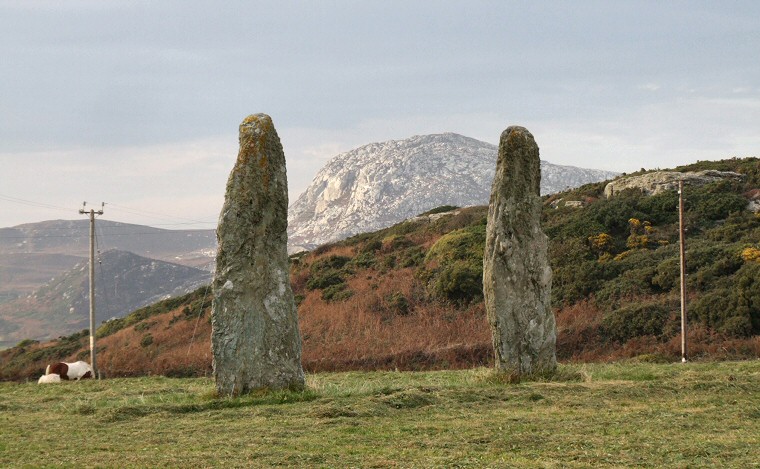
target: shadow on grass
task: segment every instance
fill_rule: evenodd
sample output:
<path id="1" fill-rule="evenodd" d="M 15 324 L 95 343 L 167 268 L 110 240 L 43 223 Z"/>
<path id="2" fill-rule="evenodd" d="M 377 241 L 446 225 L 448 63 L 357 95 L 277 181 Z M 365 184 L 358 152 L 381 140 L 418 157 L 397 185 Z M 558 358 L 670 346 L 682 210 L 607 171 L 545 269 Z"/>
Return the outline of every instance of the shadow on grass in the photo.
<path id="1" fill-rule="evenodd" d="M 559 383 L 566 382 L 583 382 L 589 380 L 589 376 L 582 371 L 567 367 L 561 366 L 552 371 L 545 371 L 528 374 L 511 373 L 506 371 L 493 369 L 478 377 L 477 381 L 487 384 L 517 384 L 531 382 L 555 382 Z"/>
<path id="2" fill-rule="evenodd" d="M 280 405 L 314 401 L 320 396 L 315 392 L 308 389 L 301 391 L 260 391 L 239 397 L 225 398 L 216 397 L 215 392 L 199 397 L 206 402 L 199 402 L 179 404 L 133 405 L 127 405 L 106 409 L 99 412 L 99 419 L 106 422 L 115 422 L 133 419 L 159 413 L 163 413 L 179 415 L 210 411 L 269 405 Z"/>

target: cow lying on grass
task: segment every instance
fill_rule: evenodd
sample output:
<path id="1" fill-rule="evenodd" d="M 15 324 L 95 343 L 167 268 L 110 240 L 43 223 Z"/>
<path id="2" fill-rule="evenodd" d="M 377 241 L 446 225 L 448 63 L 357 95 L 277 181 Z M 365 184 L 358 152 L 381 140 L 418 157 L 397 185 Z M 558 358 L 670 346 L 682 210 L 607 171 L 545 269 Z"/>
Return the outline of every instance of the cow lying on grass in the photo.
<path id="1" fill-rule="evenodd" d="M 47 366 L 45 374 L 46 375 L 58 374 L 61 380 L 78 380 L 88 378 L 93 378 L 93 371 L 91 366 L 87 363 L 83 361 L 78 361 L 73 363 L 60 362 L 53 364 Z"/>
<path id="2" fill-rule="evenodd" d="M 61 378 L 60 375 L 54 373 L 52 374 L 47 374 L 40 377 L 38 381 L 38 384 L 59 383 L 61 382 Z"/>

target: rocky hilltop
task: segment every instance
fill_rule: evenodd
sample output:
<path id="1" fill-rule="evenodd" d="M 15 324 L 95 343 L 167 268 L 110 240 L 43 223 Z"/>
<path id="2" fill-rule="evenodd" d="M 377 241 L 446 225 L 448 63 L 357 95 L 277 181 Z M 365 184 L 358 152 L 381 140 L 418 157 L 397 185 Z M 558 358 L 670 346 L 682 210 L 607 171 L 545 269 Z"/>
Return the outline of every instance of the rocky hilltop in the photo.
<path id="1" fill-rule="evenodd" d="M 336 156 L 321 169 L 305 192 L 289 208 L 289 239 L 291 248 L 309 248 L 356 234 L 383 228 L 441 205 L 467 206 L 487 204 L 495 169 L 498 149 L 495 145 L 453 133 L 444 133 L 369 144 Z M 542 161 L 541 193 L 546 194 L 614 177 L 616 173 L 556 165 Z"/>
<path id="2" fill-rule="evenodd" d="M 606 197 L 609 198 L 626 189 L 638 189 L 648 195 L 656 195 L 668 191 L 673 191 L 677 189 L 679 180 L 683 180 L 685 185 L 695 186 L 708 184 L 722 180 L 741 181 L 746 175 L 731 171 L 704 170 L 686 172 L 670 171 L 654 171 L 639 175 L 621 177 L 607 184 L 604 191 Z"/>

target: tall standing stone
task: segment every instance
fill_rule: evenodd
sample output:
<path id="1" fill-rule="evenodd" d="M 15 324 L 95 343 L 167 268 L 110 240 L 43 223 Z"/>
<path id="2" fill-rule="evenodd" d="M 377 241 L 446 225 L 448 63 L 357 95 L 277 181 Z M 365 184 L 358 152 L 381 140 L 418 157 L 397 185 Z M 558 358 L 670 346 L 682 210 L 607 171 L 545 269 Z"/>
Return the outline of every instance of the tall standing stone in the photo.
<path id="1" fill-rule="evenodd" d="M 301 388 L 304 384 L 304 375 L 301 364 L 301 343 L 296 309 L 289 279 L 289 263 L 287 253 L 287 183 L 285 159 L 280 141 L 270 117 L 264 113 L 245 117 L 239 128 L 240 148 L 236 163 L 227 182 L 226 195 L 217 230 L 218 248 L 215 277 L 213 282 L 212 333 L 213 368 L 218 392 L 222 395 L 239 395 L 255 389 Z"/>
<path id="2" fill-rule="evenodd" d="M 548 259 L 548 239 L 540 227 L 541 203 L 539 192 L 540 176 L 539 150 L 531 133 L 523 127 L 511 126 L 501 134 L 496 173 L 492 187 L 489 209 L 484 260 L 484 293 L 486 310 L 492 333 L 497 368 L 514 376 L 551 371 L 556 368 L 556 325 L 550 303 L 552 274 Z"/>

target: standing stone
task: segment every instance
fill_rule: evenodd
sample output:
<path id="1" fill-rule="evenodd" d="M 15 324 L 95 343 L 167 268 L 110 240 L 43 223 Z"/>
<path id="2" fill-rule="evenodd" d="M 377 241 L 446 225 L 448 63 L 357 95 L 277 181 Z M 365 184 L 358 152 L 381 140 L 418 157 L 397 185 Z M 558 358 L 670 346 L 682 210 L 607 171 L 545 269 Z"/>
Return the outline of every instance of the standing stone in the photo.
<path id="1" fill-rule="evenodd" d="M 491 327 L 497 368 L 514 376 L 553 371 L 556 367 L 556 325 L 550 303 L 552 274 L 548 259 L 548 239 L 540 227 L 541 201 L 539 194 L 540 174 L 539 150 L 531 133 L 523 127 L 510 126 L 501 135 L 497 166 L 490 199 L 484 259 L 484 293 L 487 316 Z"/>
<path id="2" fill-rule="evenodd" d="M 296 308 L 289 278 L 289 262 L 287 254 L 287 183 L 285 159 L 280 141 L 270 117 L 264 114 L 247 116 L 239 128 L 240 148 L 236 163 L 227 182 L 226 195 L 217 230 L 218 248 L 213 286 L 212 329 L 213 370 L 219 395 L 239 395 L 255 389 L 303 388 L 304 376 L 301 364 L 301 345 Z"/>

